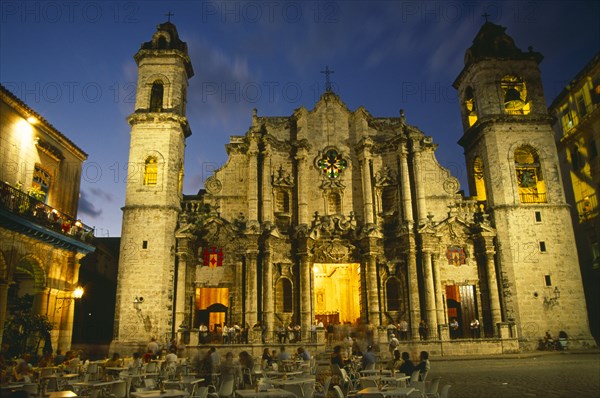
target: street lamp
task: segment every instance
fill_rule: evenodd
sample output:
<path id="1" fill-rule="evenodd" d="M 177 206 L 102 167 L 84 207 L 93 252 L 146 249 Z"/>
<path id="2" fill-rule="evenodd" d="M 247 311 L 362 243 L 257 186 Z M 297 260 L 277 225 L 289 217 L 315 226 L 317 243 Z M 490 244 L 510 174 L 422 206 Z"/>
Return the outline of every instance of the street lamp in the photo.
<path id="1" fill-rule="evenodd" d="M 66 293 L 67 294 L 62 297 L 56 296 L 55 312 L 60 309 L 66 304 L 68 306 L 70 305 L 71 301 L 78 299 L 82 297 L 84 293 L 84 289 L 80 286 L 79 286 L 74 289 L 74 290 L 70 292 L 66 292 Z M 58 306 L 58 301 L 61 300 L 62 302 L 60 306 Z"/>

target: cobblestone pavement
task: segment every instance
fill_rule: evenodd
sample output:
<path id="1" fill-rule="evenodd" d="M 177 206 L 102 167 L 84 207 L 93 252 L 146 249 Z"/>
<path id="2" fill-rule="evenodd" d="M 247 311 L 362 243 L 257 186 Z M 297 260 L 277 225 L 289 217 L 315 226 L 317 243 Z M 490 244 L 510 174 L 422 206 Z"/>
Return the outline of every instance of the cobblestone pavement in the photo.
<path id="1" fill-rule="evenodd" d="M 595 398 L 600 397 L 600 354 L 564 353 L 540 353 L 540 355 L 517 356 L 498 359 L 471 359 L 437 360 L 431 357 L 431 371 L 428 377 L 442 376 L 440 387 L 445 384 L 451 384 L 449 398 L 510 398 L 517 397 L 522 398 L 533 397 L 556 398 Z"/>

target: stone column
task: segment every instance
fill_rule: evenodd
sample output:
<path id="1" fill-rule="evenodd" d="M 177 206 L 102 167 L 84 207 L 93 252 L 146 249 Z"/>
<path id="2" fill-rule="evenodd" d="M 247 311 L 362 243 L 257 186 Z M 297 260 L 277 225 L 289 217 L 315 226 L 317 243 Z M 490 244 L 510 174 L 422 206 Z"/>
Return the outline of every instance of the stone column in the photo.
<path id="1" fill-rule="evenodd" d="M 400 170 L 401 184 L 402 206 L 402 213 L 399 212 L 400 218 L 400 222 L 403 223 L 404 221 L 408 222 L 410 228 L 413 222 L 412 201 L 412 197 L 408 164 L 407 155 L 407 151 L 404 144 L 400 150 Z"/>
<path id="2" fill-rule="evenodd" d="M 496 274 L 494 260 L 494 256 L 495 252 L 493 248 L 488 246 L 486 249 L 486 267 L 488 287 L 489 292 L 490 312 L 491 314 L 494 333 L 498 332 L 497 325 L 502 321 L 499 295 Z"/>
<path id="3" fill-rule="evenodd" d="M 257 304 L 258 300 L 257 293 L 257 258 L 258 250 L 255 248 L 246 251 L 246 287 L 247 285 L 246 294 L 246 322 L 252 326 L 257 323 Z"/>
<path id="4" fill-rule="evenodd" d="M 380 309 L 377 282 L 377 271 L 376 256 L 370 253 L 365 256 L 366 267 L 367 273 L 366 277 L 367 281 L 368 314 L 369 320 L 369 324 L 375 327 L 380 326 Z"/>
<path id="5" fill-rule="evenodd" d="M 267 330 L 266 334 L 267 340 L 266 342 L 270 342 L 273 330 L 274 330 L 274 302 L 273 279 L 273 267 L 270 249 L 268 246 L 263 257 L 263 280 L 262 284 L 263 288 L 263 315 L 262 324 Z M 252 328 L 255 325 L 251 324 Z"/>
<path id="6" fill-rule="evenodd" d="M 304 342 L 310 341 L 310 329 L 312 324 L 311 289 L 310 280 L 311 282 L 311 264 L 306 253 L 302 253 L 300 256 L 300 304 L 302 340 Z"/>
<path id="7" fill-rule="evenodd" d="M 442 325 L 447 323 L 445 318 L 444 309 L 444 305 L 443 298 L 445 293 L 442 289 L 441 276 L 440 272 L 439 255 L 435 253 L 432 257 L 433 272 L 433 276 L 435 289 L 435 300 L 436 310 L 437 324 Z"/>
<path id="8" fill-rule="evenodd" d="M 6 318 L 7 314 L 8 298 L 8 284 L 6 280 L 2 280 L 0 283 L 0 303 L 2 303 L 0 306 L 0 345 L 2 344 L 3 336 L 3 331 Z"/>
<path id="9" fill-rule="evenodd" d="M 425 303 L 426 321 L 429 327 L 429 337 L 433 337 L 437 338 L 437 321 L 435 301 L 435 296 L 434 283 L 432 271 L 431 251 L 423 251 L 423 271 L 425 294 Z"/>
<path id="10" fill-rule="evenodd" d="M 175 314 L 174 325 L 176 333 L 179 330 L 180 326 L 185 325 L 186 321 L 186 305 L 188 301 L 188 297 L 186 294 L 186 271 L 188 254 L 185 247 L 187 239 L 179 239 L 176 255 L 178 259 L 177 280 L 176 291 Z M 192 327 L 191 320 L 191 313 L 190 315 L 188 329 Z M 179 246 L 181 245 L 185 246 L 182 248 Z"/>
<path id="11" fill-rule="evenodd" d="M 268 146 L 263 152 L 262 167 L 262 188 L 261 186 L 262 194 L 262 222 L 273 222 L 273 195 L 271 181 L 271 176 L 272 172 L 271 167 L 271 151 Z"/>
<path id="12" fill-rule="evenodd" d="M 366 225 L 373 224 L 374 220 L 373 213 L 373 206 L 372 195 L 371 178 L 369 162 L 370 158 L 367 153 L 367 149 L 363 149 L 363 152 L 360 160 L 363 191 L 364 211 L 364 219 Z"/>
<path id="13" fill-rule="evenodd" d="M 419 290 L 417 268 L 417 264 L 416 253 L 414 245 L 414 239 L 411 234 L 409 238 L 409 246 L 407 270 L 408 276 L 409 303 L 411 338 L 417 340 L 419 335 L 418 330 L 418 325 L 421 319 L 420 304 Z"/>
<path id="14" fill-rule="evenodd" d="M 298 199 L 298 221 L 299 225 L 307 225 L 309 222 L 307 198 L 307 164 L 306 166 L 307 150 L 303 147 L 298 147 L 295 158 L 297 162 L 298 179 L 297 181 L 298 185 L 297 189 Z"/>
<path id="15" fill-rule="evenodd" d="M 243 256 L 236 254 L 235 269 L 235 285 L 233 289 L 235 292 L 237 300 L 237 305 L 233 308 L 233 312 L 232 314 L 236 319 L 240 319 L 241 322 L 245 322 L 249 323 L 248 319 L 244 319 L 244 311 L 247 300 L 247 296 L 248 295 L 244 296 L 243 276 L 244 278 Z M 251 327 L 255 325 L 250 324 Z"/>
<path id="16" fill-rule="evenodd" d="M 247 153 L 248 157 L 248 180 L 247 184 L 248 188 L 248 221 L 258 221 L 258 169 L 257 164 L 258 146 L 255 138 L 251 136 L 249 148 Z"/>
<path id="17" fill-rule="evenodd" d="M 419 225 L 424 224 L 427 220 L 427 212 L 425 196 L 425 183 L 423 180 L 421 160 L 421 151 L 417 144 L 415 145 L 413 155 L 413 166 L 415 177 L 416 192 L 417 208 L 417 213 Z"/>

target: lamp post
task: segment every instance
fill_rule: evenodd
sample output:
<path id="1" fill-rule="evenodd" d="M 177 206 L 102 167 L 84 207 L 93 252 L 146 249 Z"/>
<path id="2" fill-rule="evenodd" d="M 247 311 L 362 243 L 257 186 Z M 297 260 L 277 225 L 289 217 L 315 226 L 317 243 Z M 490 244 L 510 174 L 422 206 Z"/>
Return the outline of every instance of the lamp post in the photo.
<path id="1" fill-rule="evenodd" d="M 57 340 L 57 347 L 64 351 L 66 351 L 70 349 L 72 335 L 74 310 L 70 303 L 79 299 L 84 295 L 84 290 L 80 285 L 73 290 L 65 292 L 63 296 L 56 295 L 55 300 L 54 316 L 53 318 L 57 326 L 57 334 L 55 335 Z M 57 323 L 56 314 L 58 310 L 62 310 L 62 313 Z"/>

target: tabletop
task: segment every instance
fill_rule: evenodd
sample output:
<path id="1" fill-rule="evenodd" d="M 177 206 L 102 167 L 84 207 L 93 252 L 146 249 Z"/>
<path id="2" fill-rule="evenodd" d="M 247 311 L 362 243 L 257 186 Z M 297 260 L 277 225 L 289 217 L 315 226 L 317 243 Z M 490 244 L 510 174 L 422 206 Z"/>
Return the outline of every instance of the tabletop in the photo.
<path id="1" fill-rule="evenodd" d="M 77 394 L 72 391 L 58 391 L 54 392 L 50 392 L 49 394 L 49 398 L 66 398 L 77 397 Z"/>
<path id="2" fill-rule="evenodd" d="M 385 389 L 381 389 L 374 387 L 368 387 L 357 392 L 357 395 L 371 395 L 380 394 L 384 397 L 408 397 L 411 393 L 415 391 L 415 389 L 411 387 L 397 387 Z"/>
<path id="3" fill-rule="evenodd" d="M 168 389 L 163 392 L 159 390 L 144 391 L 134 392 L 130 393 L 130 395 L 136 398 L 171 398 L 186 397 L 188 394 L 188 392 L 182 390 L 172 389 Z"/>
<path id="4" fill-rule="evenodd" d="M 315 383 L 315 378 L 309 378 L 303 377 L 305 378 L 300 378 L 278 379 L 271 379 L 268 381 L 272 384 L 277 386 L 301 384 L 310 383 Z"/>
<path id="5" fill-rule="evenodd" d="M 235 393 L 238 397 L 245 398 L 296 398 L 295 394 L 289 391 L 282 389 L 269 389 L 266 391 L 256 391 L 255 389 L 241 390 L 237 389 Z"/>

